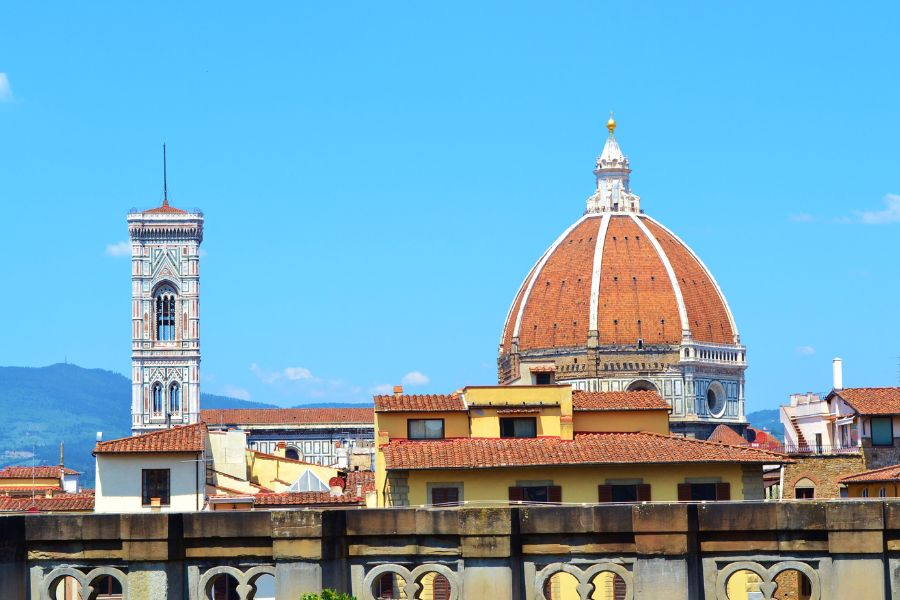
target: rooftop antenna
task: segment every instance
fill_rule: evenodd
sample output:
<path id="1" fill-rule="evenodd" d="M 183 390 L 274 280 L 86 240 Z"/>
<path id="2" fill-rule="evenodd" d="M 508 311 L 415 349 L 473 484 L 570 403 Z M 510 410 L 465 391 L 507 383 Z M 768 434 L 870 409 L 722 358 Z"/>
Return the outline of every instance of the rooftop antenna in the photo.
<path id="1" fill-rule="evenodd" d="M 164 195 L 163 206 L 168 206 L 167 189 L 167 172 L 166 149 L 166 144 L 164 141 L 163 146 L 163 156 L 164 178 Z"/>

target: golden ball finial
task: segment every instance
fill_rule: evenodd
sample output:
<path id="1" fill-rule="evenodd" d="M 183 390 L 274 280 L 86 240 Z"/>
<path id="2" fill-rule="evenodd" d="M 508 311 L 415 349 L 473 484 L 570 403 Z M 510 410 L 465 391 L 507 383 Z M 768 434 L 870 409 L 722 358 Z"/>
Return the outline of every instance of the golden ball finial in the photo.
<path id="1" fill-rule="evenodd" d="M 611 111 L 610 113 L 610 117 L 607 123 L 607 128 L 612 136 L 612 133 L 613 135 L 616 127 L 616 122 L 613 117 Z"/>

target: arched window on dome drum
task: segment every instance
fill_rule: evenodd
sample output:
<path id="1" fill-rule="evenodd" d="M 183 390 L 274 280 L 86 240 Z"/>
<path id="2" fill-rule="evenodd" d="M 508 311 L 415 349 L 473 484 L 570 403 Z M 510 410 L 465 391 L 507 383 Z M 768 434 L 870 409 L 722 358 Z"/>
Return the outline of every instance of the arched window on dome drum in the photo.
<path id="1" fill-rule="evenodd" d="M 170 413 L 175 414 L 179 414 L 181 411 L 181 396 L 180 385 L 177 383 L 172 383 L 169 389 L 169 401 Z"/>
<path id="2" fill-rule="evenodd" d="M 164 286 L 157 291 L 155 302 L 156 328 L 156 339 L 159 341 L 175 341 L 175 325 L 176 321 L 175 306 L 175 293 L 174 289 L 168 286 Z"/>
<path id="3" fill-rule="evenodd" d="M 157 382 L 153 385 L 152 390 L 152 410 L 153 414 L 158 415 L 162 414 L 163 410 L 163 389 L 161 384 Z"/>

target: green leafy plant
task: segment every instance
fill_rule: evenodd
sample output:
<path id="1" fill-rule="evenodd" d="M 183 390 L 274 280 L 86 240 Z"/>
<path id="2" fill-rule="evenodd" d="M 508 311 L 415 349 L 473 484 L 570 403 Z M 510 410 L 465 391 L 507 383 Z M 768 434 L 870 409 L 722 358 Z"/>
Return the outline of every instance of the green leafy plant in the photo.
<path id="1" fill-rule="evenodd" d="M 300 600 L 356 600 L 356 597 L 343 593 L 337 592 L 333 590 L 325 589 L 320 594 L 312 593 L 307 593 L 302 596 Z"/>

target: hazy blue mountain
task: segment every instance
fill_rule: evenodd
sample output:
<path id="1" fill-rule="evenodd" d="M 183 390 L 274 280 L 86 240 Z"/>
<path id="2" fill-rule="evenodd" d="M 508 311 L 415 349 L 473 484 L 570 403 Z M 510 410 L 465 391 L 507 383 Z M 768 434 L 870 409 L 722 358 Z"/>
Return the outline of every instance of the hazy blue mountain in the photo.
<path id="1" fill-rule="evenodd" d="M 761 429 L 765 428 L 769 432 L 783 441 L 784 435 L 784 429 L 780 419 L 779 409 L 767 409 L 753 412 L 746 415 L 747 419 L 751 426 L 757 429 Z"/>
<path id="2" fill-rule="evenodd" d="M 59 442 L 65 443 L 65 465 L 84 472 L 83 485 L 93 487 L 94 460 L 91 454 L 99 430 L 107 440 L 130 435 L 131 381 L 120 374 L 100 369 L 87 369 L 71 364 L 57 364 L 40 368 L 0 367 L 0 466 L 32 464 L 32 449 L 36 464 L 59 464 Z M 272 408 L 273 405 L 208 394 L 201 394 L 202 408 Z"/>

